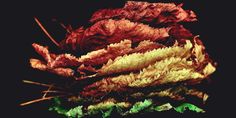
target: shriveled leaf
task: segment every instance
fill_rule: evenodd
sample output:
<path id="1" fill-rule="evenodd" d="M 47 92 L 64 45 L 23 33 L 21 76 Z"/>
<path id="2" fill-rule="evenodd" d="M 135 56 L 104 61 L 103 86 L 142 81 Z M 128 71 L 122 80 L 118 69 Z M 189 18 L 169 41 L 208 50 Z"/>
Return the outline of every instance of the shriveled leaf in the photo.
<path id="1" fill-rule="evenodd" d="M 70 77 L 74 75 L 74 70 L 73 70 L 70 68 L 55 68 L 53 69 L 49 69 L 48 71 L 56 74 L 62 76 L 66 77 Z"/>
<path id="2" fill-rule="evenodd" d="M 121 56 L 125 54 L 127 54 L 132 50 L 131 45 L 132 42 L 129 40 L 125 39 L 123 40 L 118 43 L 111 44 L 109 45 L 105 48 L 90 52 L 85 55 L 82 55 L 79 59 L 80 62 L 86 65 L 90 65 L 94 66 L 99 65 L 106 63 L 110 59 L 114 59 L 119 56 Z"/>
<path id="3" fill-rule="evenodd" d="M 138 46 L 133 49 L 132 50 L 130 53 L 143 53 L 156 49 L 160 48 L 164 48 L 165 46 L 156 42 L 155 42 L 148 40 L 143 40 L 145 41 L 141 41 Z"/>
<path id="4" fill-rule="evenodd" d="M 107 44 L 115 43 L 119 42 L 124 39 L 128 39 L 132 41 L 133 43 L 137 43 L 141 41 L 146 40 L 148 39 L 152 41 L 165 40 L 169 35 L 168 31 L 170 30 L 170 27 L 155 28 L 148 25 L 142 24 L 144 23 L 133 22 L 129 20 L 125 19 L 121 19 L 117 20 L 113 19 L 107 19 L 105 20 L 99 21 L 94 24 L 86 29 L 82 37 L 76 40 L 80 40 L 80 49 L 83 51 L 90 51 L 99 49 L 103 48 L 107 46 Z"/>
<path id="5" fill-rule="evenodd" d="M 37 59 L 30 59 L 30 63 L 32 68 L 38 69 L 43 71 L 47 70 L 47 65 L 43 62 Z"/>
<path id="6" fill-rule="evenodd" d="M 206 67 L 201 70 L 196 70 L 197 67 L 195 65 L 193 61 L 185 59 L 185 58 L 172 57 L 157 62 L 154 64 L 144 69 L 138 73 L 132 73 L 124 75 L 121 75 L 113 77 L 109 77 L 96 82 L 84 88 L 84 91 L 81 92 L 81 95 L 86 96 L 95 96 L 93 97 L 100 96 L 106 94 L 110 92 L 114 92 L 126 90 L 127 87 L 131 87 L 140 88 L 150 86 L 157 86 L 165 84 L 172 83 L 180 82 L 188 80 L 200 80 L 206 78 L 210 73 L 205 74 L 201 72 L 206 68 Z M 214 71 L 210 71 L 208 72 L 212 72 Z"/>
<path id="7" fill-rule="evenodd" d="M 142 69 L 139 73 L 132 73 L 120 75 L 118 76 L 105 78 L 90 85 L 84 88 L 84 90 L 81 94 L 85 96 L 98 96 L 106 94 L 113 91 L 120 91 L 124 90 L 128 87 L 136 87 L 156 86 L 165 84 L 169 83 L 173 83 L 180 82 L 188 80 L 195 81 L 200 81 L 215 71 L 215 67 L 209 62 L 205 67 L 201 61 L 200 62 L 202 56 L 196 56 L 194 57 L 199 57 L 199 61 L 197 61 L 191 58 L 179 57 L 175 57 L 165 58 L 152 64 L 147 67 Z M 132 67 L 132 65 L 128 64 L 127 65 L 126 61 L 123 62 L 118 64 L 123 65 L 121 66 L 115 67 L 114 70 L 120 69 L 118 68 L 123 68 L 123 66 Z M 188 47 L 187 49 L 191 48 L 192 44 L 191 43 L 187 41 L 184 47 Z M 137 60 L 138 62 L 141 57 L 139 58 L 135 58 L 128 61 L 132 61 L 133 64 L 137 62 L 132 60 L 134 60 L 139 59 Z M 197 49 L 199 54 L 204 54 L 203 52 L 199 52 L 200 51 L 204 51 L 201 49 Z M 187 50 L 187 54 L 183 54 L 181 51 L 181 55 L 187 55 L 192 52 Z M 142 63 L 146 63 L 149 61 L 142 60 Z M 197 53 L 192 53 L 194 54 L 190 54 L 190 55 L 194 55 Z M 171 47 L 166 50 L 171 50 Z M 204 66 L 200 69 L 199 66 Z M 169 51 L 172 53 L 177 53 L 175 52 Z M 121 57 L 121 59 L 125 58 L 126 57 Z M 195 44 L 193 45 L 197 45 L 199 44 Z M 163 49 L 159 49 L 157 50 L 161 50 Z M 194 58 L 196 59 L 198 60 L 198 58 Z M 153 56 L 150 57 L 153 58 Z M 199 46 L 194 46 L 197 47 Z M 138 66 L 137 64 L 136 67 Z"/>
<path id="8" fill-rule="evenodd" d="M 196 21 L 196 14 L 192 11 L 188 10 L 184 10 L 181 6 L 183 5 L 177 5 L 173 3 L 152 3 L 140 1 L 128 1 L 124 6 L 123 8 L 109 9 L 102 9 L 95 12 L 92 16 L 90 20 L 90 22 L 94 23 L 95 22 L 106 19 L 114 19 L 112 18 L 119 19 L 128 19 L 132 21 L 140 22 L 153 23 L 158 24 L 169 23 L 188 22 Z M 169 15 L 163 15 L 163 13 L 167 14 Z"/>
<path id="9" fill-rule="evenodd" d="M 62 55 L 58 55 L 55 59 L 55 60 L 50 63 L 48 63 L 48 66 L 51 68 L 63 67 L 72 66 L 79 66 L 80 64 L 79 60 L 74 56 L 70 54 L 60 54 Z"/>
<path id="10" fill-rule="evenodd" d="M 194 69 L 193 63 L 192 61 L 188 61 L 184 58 L 180 58 L 170 57 L 172 58 L 168 58 L 155 63 L 156 64 L 151 65 L 148 67 L 143 69 L 136 78 L 135 81 L 130 82 L 129 85 L 129 86 L 134 87 L 143 87 L 156 84 L 161 84 L 172 82 L 182 81 L 186 79 L 202 77 L 200 74 L 196 75 L 196 77 L 192 77 L 194 73 L 198 73 L 196 72 L 194 72 L 195 67 Z M 156 83 L 155 82 L 155 81 L 159 81 Z"/>
<path id="11" fill-rule="evenodd" d="M 51 63 L 53 61 L 52 57 L 51 57 L 49 52 L 47 48 L 38 44 L 34 43 L 32 45 L 35 50 L 38 54 L 42 56 L 47 63 Z"/>
<path id="12" fill-rule="evenodd" d="M 143 53 L 135 53 L 128 55 L 123 56 L 121 57 L 117 57 L 114 61 L 110 61 L 99 70 L 99 74 L 103 75 L 108 74 L 110 74 L 129 71 L 139 70 L 143 68 L 160 60 L 171 57 L 183 57 L 187 58 L 191 55 L 190 52 L 191 47 L 192 49 L 192 44 L 191 42 L 187 40 L 185 45 L 184 46 L 184 47 L 177 46 L 167 47 L 168 48 L 155 49 L 151 51 Z"/>
<path id="13" fill-rule="evenodd" d="M 46 71 L 57 74 L 58 75 L 66 77 L 70 77 L 74 75 L 74 71 L 72 69 L 68 68 L 50 68 L 43 62 L 37 59 L 30 59 L 30 63 L 32 68 L 38 69 L 42 71 Z"/>

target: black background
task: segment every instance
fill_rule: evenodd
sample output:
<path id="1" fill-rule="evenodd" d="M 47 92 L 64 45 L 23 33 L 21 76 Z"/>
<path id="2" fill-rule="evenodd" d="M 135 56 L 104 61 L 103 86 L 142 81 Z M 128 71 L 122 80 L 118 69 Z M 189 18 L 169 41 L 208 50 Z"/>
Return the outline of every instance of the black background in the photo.
<path id="1" fill-rule="evenodd" d="M 121 0 L 111 1 L 99 0 L 87 2 L 80 0 L 75 1 L 68 1 L 56 2 L 41 1 L 27 2 L 21 1 L 8 3 L 7 6 L 10 6 L 5 11 L 2 24 L 7 27 L 2 28 L 7 36 L 1 40 L 2 56 L 2 65 L 7 65 L 3 69 L 3 75 L 6 75 L 2 78 L 2 98 L 4 103 L 1 108 L 4 109 L 3 115 L 7 117 L 13 117 L 15 116 L 24 118 L 39 117 L 61 117 L 47 110 L 49 101 L 38 103 L 23 107 L 18 106 L 20 103 L 39 97 L 40 97 L 40 89 L 45 90 L 46 88 L 39 87 L 32 85 L 23 84 L 22 81 L 24 79 L 42 82 L 50 82 L 57 81 L 54 75 L 46 75 L 41 72 L 33 70 L 29 67 L 28 59 L 31 57 L 39 57 L 33 50 L 31 46 L 33 42 L 49 46 L 52 51 L 56 51 L 56 48 L 43 33 L 34 21 L 33 17 L 39 18 L 40 20 L 55 39 L 59 41 L 65 37 L 65 30 L 61 28 L 58 22 L 51 21 L 55 19 L 66 24 L 71 24 L 75 28 L 82 25 L 86 25 L 92 13 L 97 10 L 103 8 L 122 7 L 125 2 Z M 192 23 L 187 23 L 185 26 L 191 30 L 195 35 L 199 34 L 211 57 L 218 63 L 217 70 L 211 77 L 212 81 L 208 88 L 211 95 L 206 107 L 207 113 L 203 114 L 190 113 L 178 114 L 170 112 L 145 114 L 137 117 L 149 117 L 153 115 L 156 117 L 218 117 L 228 116 L 233 112 L 234 98 L 234 81 L 235 77 L 233 68 L 235 64 L 234 59 L 235 52 L 234 35 L 234 31 L 230 29 L 234 27 L 233 21 L 234 21 L 233 15 L 229 12 L 234 10 L 233 9 L 232 5 L 226 1 L 220 2 L 215 1 L 187 0 L 153 0 L 150 2 L 169 2 L 184 3 L 184 8 L 194 10 L 198 17 L 198 22 Z M 58 78 L 58 81 L 63 81 Z"/>

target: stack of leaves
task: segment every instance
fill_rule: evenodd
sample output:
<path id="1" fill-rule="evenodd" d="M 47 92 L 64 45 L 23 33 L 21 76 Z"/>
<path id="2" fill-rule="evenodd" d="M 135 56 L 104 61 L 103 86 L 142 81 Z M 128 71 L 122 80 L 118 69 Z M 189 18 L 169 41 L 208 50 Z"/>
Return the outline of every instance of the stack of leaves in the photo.
<path id="1" fill-rule="evenodd" d="M 58 45 L 64 50 L 83 53 L 83 55 L 73 55 L 69 53 L 55 54 L 50 52 L 47 47 L 34 43 L 33 46 L 37 53 L 43 57 L 44 61 L 37 59 L 30 59 L 30 63 L 33 68 L 53 73 L 68 79 L 73 82 L 69 86 L 60 88 L 71 92 L 62 96 L 48 97 L 48 99 L 54 98 L 56 104 L 49 109 L 69 117 L 81 117 L 99 115 L 103 117 L 108 117 L 115 112 L 123 116 L 136 113 L 173 110 L 182 114 L 187 109 L 197 112 L 205 112 L 204 110 L 188 102 L 194 97 L 200 99 L 205 102 L 209 96 L 206 93 L 194 88 L 194 84 L 199 84 L 206 79 L 216 70 L 215 63 L 211 60 L 198 36 L 194 36 L 191 32 L 182 26 L 180 22 L 192 22 L 197 20 L 194 12 L 190 10 L 183 10 L 182 4 L 178 5 L 171 3 L 155 3 L 128 1 L 123 8 L 109 9 L 103 9 L 94 13 L 90 21 L 91 25 L 86 28 L 82 27 L 69 32 L 66 38 Z M 45 93 L 60 93 L 58 88 L 54 82 Z M 63 105 L 60 100 L 69 102 L 73 104 L 71 109 Z M 44 95 L 42 99 L 47 99 Z"/>

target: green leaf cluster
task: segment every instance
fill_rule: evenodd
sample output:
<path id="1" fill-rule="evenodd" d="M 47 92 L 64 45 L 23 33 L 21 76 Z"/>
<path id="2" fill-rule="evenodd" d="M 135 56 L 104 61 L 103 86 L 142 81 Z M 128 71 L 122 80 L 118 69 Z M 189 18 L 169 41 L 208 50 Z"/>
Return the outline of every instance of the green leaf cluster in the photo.
<path id="1" fill-rule="evenodd" d="M 78 106 L 74 108 L 68 109 L 63 108 L 59 99 L 57 98 L 54 99 L 55 103 L 54 106 L 49 108 L 50 111 L 54 111 L 58 113 L 66 116 L 70 118 L 80 118 L 86 116 L 91 116 L 101 114 L 101 117 L 104 118 L 108 118 L 113 114 L 111 113 L 116 112 L 119 114 L 123 116 L 144 112 L 160 112 L 170 110 L 174 110 L 179 113 L 183 113 L 187 110 L 193 111 L 199 113 L 203 113 L 206 112 L 202 109 L 190 103 L 184 103 L 176 107 L 172 106 L 170 103 L 166 103 L 161 105 L 155 105 L 151 99 L 146 99 L 143 101 L 137 102 L 132 105 L 129 109 L 123 108 L 117 104 L 105 104 L 103 107 L 99 106 L 96 108 L 85 110 L 83 112 L 83 106 Z"/>

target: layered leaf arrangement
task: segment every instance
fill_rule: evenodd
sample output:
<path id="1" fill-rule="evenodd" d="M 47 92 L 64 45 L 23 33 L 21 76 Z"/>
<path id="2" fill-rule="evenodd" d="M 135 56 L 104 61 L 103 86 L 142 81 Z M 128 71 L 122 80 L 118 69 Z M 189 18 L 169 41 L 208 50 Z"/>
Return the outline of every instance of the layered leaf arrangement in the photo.
<path id="1" fill-rule="evenodd" d="M 180 22 L 192 22 L 197 20 L 194 12 L 190 10 L 183 10 L 182 4 L 178 5 L 171 3 L 155 3 L 128 1 L 123 8 L 109 9 L 105 9 L 99 10 L 92 15 L 89 27 L 82 27 L 69 32 L 65 40 L 59 44 L 62 49 L 83 53 L 83 55 L 73 55 L 69 53 L 55 54 L 49 51 L 47 47 L 34 43 L 32 45 L 37 53 L 42 56 L 44 60 L 34 59 L 30 59 L 30 63 L 33 68 L 56 74 L 64 78 L 70 79 L 71 83 L 65 87 L 59 86 L 55 83 L 50 85 L 44 84 L 39 85 L 49 86 L 42 99 L 35 100 L 38 101 L 54 98 L 55 104 L 48 110 L 70 117 L 88 117 L 98 115 L 102 117 L 110 117 L 113 113 L 117 113 L 121 116 L 146 112 L 159 112 L 171 110 L 181 113 L 188 110 L 200 113 L 206 112 L 195 105 L 191 104 L 191 98 L 196 98 L 205 102 L 208 97 L 207 93 L 201 91 L 193 87 L 206 79 L 216 70 L 215 63 L 211 60 L 198 36 L 194 36 L 191 32 L 182 26 Z M 51 93 L 58 94 L 53 97 L 44 97 Z M 23 103 L 25 105 L 33 102 Z M 66 94 L 61 95 L 62 91 Z"/>

